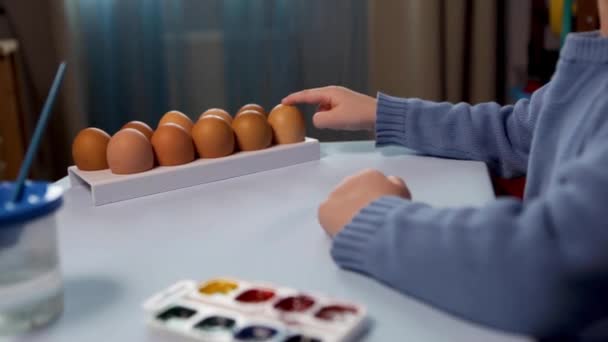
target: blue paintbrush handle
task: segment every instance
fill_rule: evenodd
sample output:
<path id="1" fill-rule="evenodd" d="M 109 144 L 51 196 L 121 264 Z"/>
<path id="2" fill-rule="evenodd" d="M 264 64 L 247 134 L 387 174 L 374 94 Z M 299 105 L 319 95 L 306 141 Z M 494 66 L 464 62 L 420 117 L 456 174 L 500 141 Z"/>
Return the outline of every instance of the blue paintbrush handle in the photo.
<path id="1" fill-rule="evenodd" d="M 66 64 L 64 61 L 60 65 L 45 103 L 34 133 L 16 182 L 15 188 L 12 199 L 12 202 L 19 202 L 23 194 L 24 184 L 31 167 L 34 157 L 36 153 L 50 116 L 65 74 Z"/>

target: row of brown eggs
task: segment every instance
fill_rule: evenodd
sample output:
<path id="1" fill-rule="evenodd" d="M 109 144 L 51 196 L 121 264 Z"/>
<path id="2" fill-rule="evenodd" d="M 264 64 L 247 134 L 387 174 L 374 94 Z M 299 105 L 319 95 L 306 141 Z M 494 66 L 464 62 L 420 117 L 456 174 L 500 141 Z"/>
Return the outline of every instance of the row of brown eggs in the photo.
<path id="1" fill-rule="evenodd" d="M 222 109 L 215 108 L 205 111 L 195 123 L 181 112 L 173 111 L 166 113 L 159 122 L 156 131 L 141 121 L 133 121 L 126 124 L 112 137 L 102 130 L 95 128 L 86 128 L 77 135 L 72 146 L 73 159 L 77 167 L 84 171 L 96 171 L 110 168 L 114 174 L 133 174 L 147 171 L 157 166 L 173 166 L 186 164 L 195 160 L 197 156 L 201 158 L 220 158 L 233 154 L 236 150 L 251 151 L 264 149 L 274 144 L 290 144 L 305 141 L 305 123 L 301 112 L 294 106 L 277 105 L 267 116 L 265 111 L 260 105 L 250 104 L 242 107 L 237 113 L 234 118 Z"/>

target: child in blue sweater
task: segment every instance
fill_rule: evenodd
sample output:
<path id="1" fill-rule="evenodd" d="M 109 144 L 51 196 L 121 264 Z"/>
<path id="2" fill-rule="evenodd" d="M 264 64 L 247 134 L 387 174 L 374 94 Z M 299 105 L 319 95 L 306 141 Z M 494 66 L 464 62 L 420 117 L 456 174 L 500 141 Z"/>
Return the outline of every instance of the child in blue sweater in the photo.
<path id="1" fill-rule="evenodd" d="M 541 337 L 567 336 L 588 339 L 608 340 L 608 0 L 600 0 L 602 32 L 571 34 L 562 50 L 556 73 L 550 83 L 535 93 L 530 100 L 523 100 L 512 106 L 484 103 L 479 105 L 436 103 L 415 99 L 402 99 L 380 94 L 376 99 L 338 87 L 306 90 L 284 98 L 283 104 L 309 103 L 320 105 L 313 121 L 318 128 L 375 130 L 378 146 L 399 145 L 437 156 L 484 161 L 497 173 L 505 177 L 527 175 L 525 199 L 501 198 L 481 208 L 438 209 L 413 201 L 404 181 L 369 169 L 344 180 L 319 208 L 319 220 L 324 229 L 334 237 L 332 256 L 340 266 L 371 276 L 401 291 L 454 314 L 501 329 Z"/>

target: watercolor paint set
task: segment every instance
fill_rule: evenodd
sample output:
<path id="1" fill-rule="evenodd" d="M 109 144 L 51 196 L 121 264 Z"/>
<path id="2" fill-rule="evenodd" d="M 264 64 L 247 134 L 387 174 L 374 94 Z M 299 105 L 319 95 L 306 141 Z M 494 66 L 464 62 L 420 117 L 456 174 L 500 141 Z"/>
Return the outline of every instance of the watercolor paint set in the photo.
<path id="1" fill-rule="evenodd" d="M 190 338 L 194 340 L 216 342 L 235 341 L 294 342 L 301 341 L 316 342 L 355 341 L 362 337 L 369 327 L 369 321 L 365 307 L 351 303 L 271 284 L 245 281 L 228 278 L 220 278 L 200 283 L 189 280 L 181 281 L 148 299 L 143 306 L 147 316 L 147 323 L 153 328 Z"/>

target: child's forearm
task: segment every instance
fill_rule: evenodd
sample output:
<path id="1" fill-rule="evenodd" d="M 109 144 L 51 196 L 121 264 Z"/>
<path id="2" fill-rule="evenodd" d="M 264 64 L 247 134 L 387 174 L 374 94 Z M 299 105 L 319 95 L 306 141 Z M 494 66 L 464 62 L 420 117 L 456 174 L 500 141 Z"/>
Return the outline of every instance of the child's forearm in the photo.
<path id="1" fill-rule="evenodd" d="M 605 205 L 608 201 L 608 174 L 602 171 L 608 164 L 608 146 L 587 152 L 576 161 L 558 170 L 562 183 L 547 190 L 545 195 L 528 201 L 524 207 L 523 203 L 512 199 L 499 200 L 481 209 L 435 209 L 423 204 L 413 203 L 394 197 L 384 197 L 364 209 L 336 237 L 332 251 L 335 260 L 343 267 L 370 275 L 402 291 L 447 311 L 481 323 L 514 332 L 544 337 L 579 332 L 608 314 L 606 299 L 608 259 L 608 233 L 605 215 Z"/>
<path id="2" fill-rule="evenodd" d="M 505 176 L 515 176 L 525 173 L 532 134 L 536 119 L 535 115 L 542 103 L 543 89 L 533 96 L 532 102 L 526 100 L 518 102 L 515 106 L 502 107 L 495 103 L 487 103 L 474 106 L 463 104 L 437 103 L 415 99 L 401 99 L 379 94 L 376 126 L 378 146 L 393 144 L 400 145 L 433 155 L 452 158 L 478 160 L 486 162 L 498 173 Z"/>

